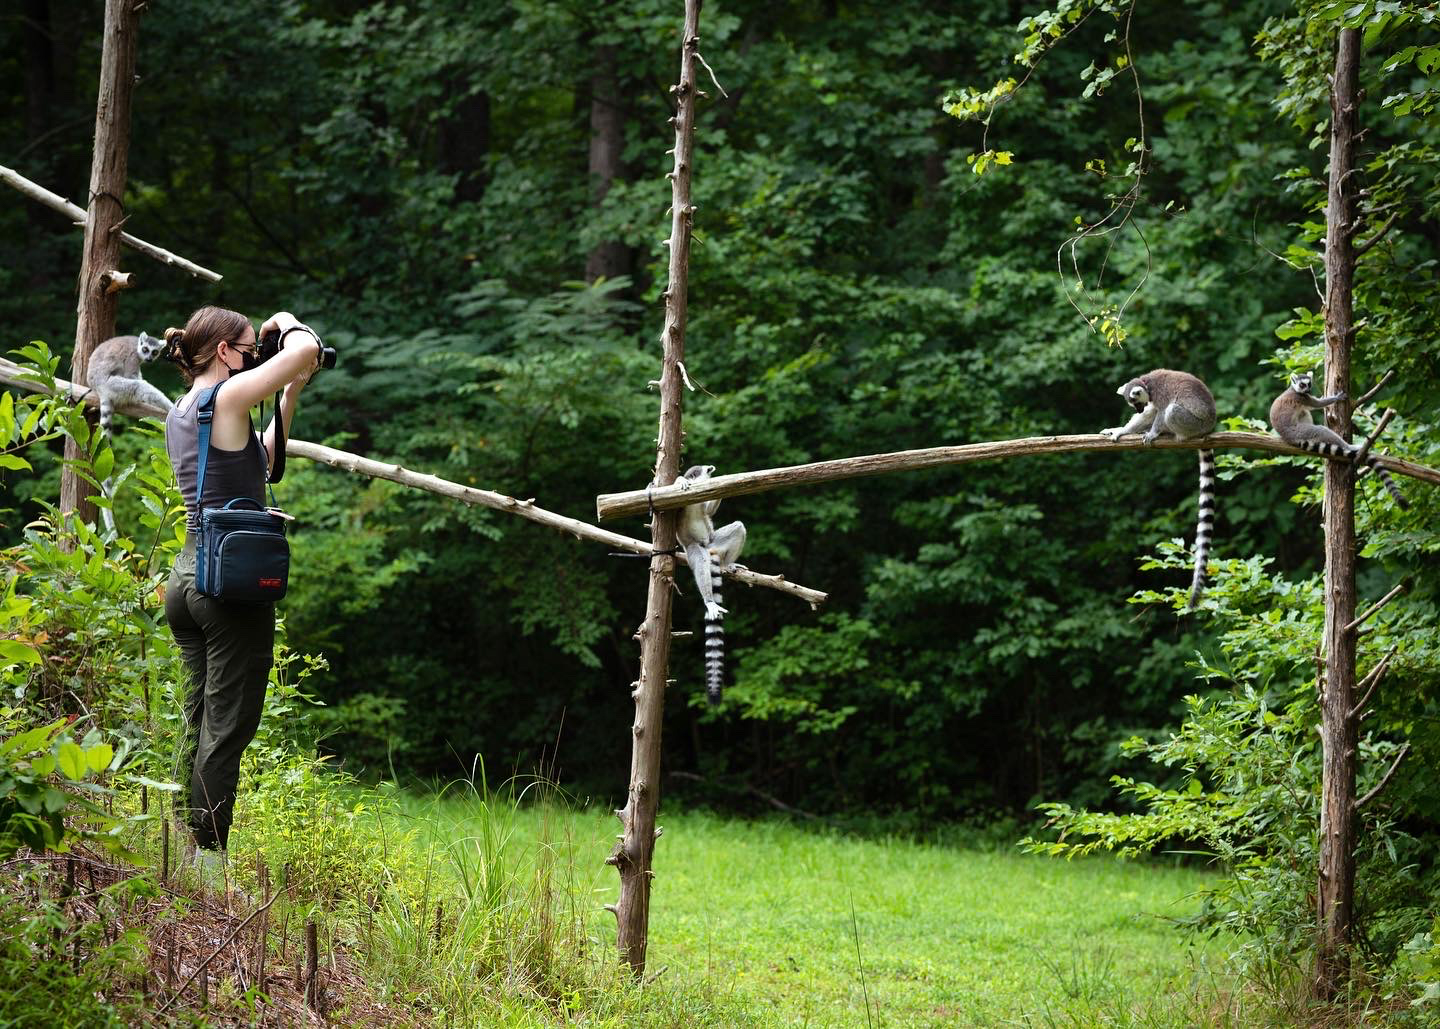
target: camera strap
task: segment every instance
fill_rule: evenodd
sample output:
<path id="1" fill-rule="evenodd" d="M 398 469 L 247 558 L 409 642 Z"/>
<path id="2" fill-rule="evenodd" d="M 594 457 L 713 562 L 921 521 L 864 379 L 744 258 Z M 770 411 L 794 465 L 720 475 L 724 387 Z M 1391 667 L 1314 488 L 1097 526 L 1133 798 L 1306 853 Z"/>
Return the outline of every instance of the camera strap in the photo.
<path id="1" fill-rule="evenodd" d="M 279 482 L 282 478 L 285 470 L 286 442 L 285 430 L 282 406 L 282 391 L 278 391 L 275 395 L 273 419 L 275 446 L 267 482 L 272 484 Z M 261 425 L 264 421 L 262 400 L 261 407 Z"/>

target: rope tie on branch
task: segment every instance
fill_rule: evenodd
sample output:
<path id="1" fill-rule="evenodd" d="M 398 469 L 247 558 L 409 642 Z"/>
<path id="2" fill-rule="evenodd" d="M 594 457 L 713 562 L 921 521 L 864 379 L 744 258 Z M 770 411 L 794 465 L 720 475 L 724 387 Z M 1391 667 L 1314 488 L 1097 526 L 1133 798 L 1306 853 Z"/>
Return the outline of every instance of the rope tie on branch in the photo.
<path id="1" fill-rule="evenodd" d="M 125 205 L 122 199 L 107 191 L 102 190 L 91 191 L 89 195 L 89 203 L 93 204 L 95 200 L 104 197 L 110 199 L 121 209 L 122 213 L 126 211 Z"/>

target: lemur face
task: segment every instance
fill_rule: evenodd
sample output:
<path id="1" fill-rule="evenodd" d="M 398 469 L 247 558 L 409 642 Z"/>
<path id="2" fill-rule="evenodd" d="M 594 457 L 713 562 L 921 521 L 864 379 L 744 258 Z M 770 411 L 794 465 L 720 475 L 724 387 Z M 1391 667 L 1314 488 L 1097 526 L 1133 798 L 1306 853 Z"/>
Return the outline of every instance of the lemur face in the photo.
<path id="1" fill-rule="evenodd" d="M 1290 388 L 1300 394 L 1309 394 L 1312 388 L 1313 376 L 1311 373 L 1298 373 L 1290 375 Z"/>
<path id="2" fill-rule="evenodd" d="M 1132 380 L 1117 389 L 1117 394 L 1121 395 L 1130 406 L 1138 412 L 1143 412 L 1150 402 L 1148 390 L 1139 380 Z"/>
<path id="3" fill-rule="evenodd" d="M 709 478 L 715 470 L 715 466 L 707 465 L 696 465 L 688 469 L 683 473 L 683 477 L 692 480 L 699 480 Z"/>
<path id="4" fill-rule="evenodd" d="M 163 341 L 150 336 L 142 331 L 138 336 L 136 345 L 138 354 L 142 362 L 149 362 L 159 356 L 165 345 Z"/>

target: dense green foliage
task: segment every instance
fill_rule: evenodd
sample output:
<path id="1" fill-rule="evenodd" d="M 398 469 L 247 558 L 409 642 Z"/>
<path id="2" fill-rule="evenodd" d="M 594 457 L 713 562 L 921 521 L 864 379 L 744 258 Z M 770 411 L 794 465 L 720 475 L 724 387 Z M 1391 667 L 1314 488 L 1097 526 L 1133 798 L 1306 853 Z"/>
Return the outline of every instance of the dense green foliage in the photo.
<path id="1" fill-rule="evenodd" d="M 1226 414 L 1260 416 L 1276 382 L 1255 364 L 1273 351 L 1273 329 L 1312 296 L 1309 276 L 1267 256 L 1287 246 L 1305 205 L 1271 180 L 1308 157 L 1303 136 L 1278 129 L 1267 107 L 1280 83 L 1247 47 L 1268 9 L 1139 13 L 1154 151 L 1148 202 L 1187 210 L 1143 214 L 1153 267 L 1129 314 L 1127 350 L 1107 349 L 1066 302 L 1053 257 L 1076 216 L 1097 220 L 1110 185 L 1081 167 L 1134 133 L 1130 99 L 1077 97 L 1085 47 L 1057 48 L 998 122 L 1018 163 L 977 178 L 965 160 L 979 136 L 939 110 L 943 88 L 1002 70 L 1013 16 L 1004 4 L 976 7 L 965 24 L 926 5 L 767 8 L 742 3 L 705 10 L 705 52 L 730 99 L 714 98 L 699 126 L 688 370 L 707 390 L 687 397 L 689 458 L 731 470 L 930 445 L 1100 428 L 1117 417 L 1114 385 L 1147 366 L 1176 365 L 1205 371 Z M 205 299 L 255 311 L 291 307 L 319 326 L 344 356 L 309 392 L 296 432 L 587 518 L 595 493 L 645 482 L 653 455 L 654 378 L 667 187 L 664 83 L 673 77 L 675 14 L 667 4 L 627 5 L 623 19 L 578 4 L 532 3 L 490 18 L 465 5 L 226 4 L 189 0 L 145 15 L 128 202 L 133 225 L 228 276 L 215 288 L 127 259 L 147 286 L 125 297 L 120 328 L 159 331 Z M 753 788 L 816 809 L 961 814 L 1020 807 L 1041 794 L 1093 800 L 1127 736 L 1167 724 L 1190 676 L 1182 664 L 1208 630 L 1155 609 L 1137 622 L 1122 600 L 1137 588 L 1176 581 L 1135 567 L 1150 543 L 1192 530 L 1193 462 L 1184 455 L 1086 456 L 887 477 L 722 506 L 751 530 L 745 562 L 832 592 L 819 615 L 765 590 L 731 596 L 732 689 L 718 713 L 699 706 L 699 646 L 677 648 L 668 766 L 704 775 L 713 801 L 743 803 Z M 502 516 L 296 462 L 279 499 L 302 518 L 288 628 L 300 648 L 324 652 L 332 668 L 319 689 L 346 721 L 334 746 L 355 761 L 430 772 L 458 772 L 474 753 L 521 769 L 552 753 L 567 781 L 605 792 L 622 788 L 644 566 Z M 66 339 L 76 237 L 46 214 L 12 202 L 0 214 L 36 258 L 3 261 L 0 320 L 30 338 Z M 1314 568 L 1315 522 L 1284 503 L 1299 478 L 1276 472 L 1239 478 L 1223 497 L 1219 555 L 1274 553 L 1287 573 Z M 597 209 L 586 202 L 590 70 L 580 56 L 614 46 L 625 103 L 625 170 Z M 21 170 L 78 196 L 89 133 L 82 119 Z M 588 249 L 607 238 L 632 247 L 632 279 L 579 286 Z M 82 118 L 93 68 L 79 65 L 68 93 L 56 86 L 49 123 Z M 1129 292 L 1145 258 L 1132 242 L 1117 246 L 1100 289 Z M 12 54 L 0 71 L 18 84 L 26 66 Z M 480 152 L 459 168 L 457 134 Z M 684 596 L 678 618 L 694 625 L 699 606 Z"/>
<path id="2" fill-rule="evenodd" d="M 686 395 L 688 458 L 727 471 L 948 443 L 1097 430 L 1121 414 L 1114 386 L 1156 365 L 1201 373 L 1232 424 L 1258 425 L 1287 372 L 1319 361 L 1327 70 L 1338 24 L 1365 27 L 1364 179 L 1369 232 L 1394 221 L 1360 266 L 1354 392 L 1395 367 L 1388 450 L 1440 465 L 1436 143 L 1434 10 L 1414 3 L 1060 4 L 1050 13 L 985 2 L 956 13 L 918 2 L 716 3 L 703 12 L 702 48 L 719 81 L 698 127 L 687 370 L 705 389 Z M 595 494 L 644 484 L 651 469 L 668 183 L 667 85 L 675 76 L 676 4 L 514 3 L 171 0 L 143 19 L 126 227 L 227 274 L 217 288 L 129 257 L 142 287 L 124 298 L 119 331 L 159 331 L 202 302 L 300 313 L 342 352 L 308 393 L 296 433 L 589 518 Z M 1185 558 L 1165 541 L 1194 533 L 1194 458 L 1186 452 L 1041 458 L 864 480 L 724 504 L 751 532 L 744 563 L 832 592 L 818 615 L 770 591 L 729 591 L 732 686 L 718 711 L 702 705 L 699 646 L 677 646 L 665 737 L 670 792 L 742 809 L 766 798 L 844 818 L 929 819 L 1110 805 L 1109 776 L 1125 784 L 1116 823 L 1067 822 L 1119 845 L 1202 845 L 1242 871 L 1211 919 L 1301 946 L 1313 873 L 1318 763 L 1312 657 L 1321 635 L 1314 463 L 1223 457 L 1213 585 L 1200 615 L 1175 618 Z M 279 497 L 301 519 L 286 624 L 292 644 L 326 656 L 311 684 L 326 700 L 335 753 L 373 771 L 457 774 L 482 753 L 493 769 L 549 763 L 579 791 L 618 794 L 626 775 L 644 566 L 504 516 L 296 462 Z M 1361 672 L 1398 646 L 1362 748 L 1362 790 L 1377 784 L 1400 744 L 1412 749 L 1383 796 L 1365 808 L 1364 945 L 1380 965 L 1427 947 L 1436 835 L 1436 491 L 1407 481 L 1408 513 L 1362 482 L 1362 604 L 1403 580 L 1410 590 L 1369 623 Z M 0 88 L 27 101 L 0 116 L 10 165 L 75 199 L 85 190 L 98 23 L 78 0 L 47 0 L 51 32 L 11 22 L 28 46 L 0 49 Z M 0 206 L 0 319 L 10 344 L 69 339 L 79 234 L 15 196 Z M 598 201 L 589 154 L 592 108 L 614 94 L 624 126 L 621 170 Z M 56 470 L 36 459 L 37 475 L 9 471 L 12 538 L 54 492 Z M 115 451 L 147 468 L 154 437 L 127 428 Z M 122 527 L 136 535 L 147 509 L 132 487 L 116 500 Z M 586 283 L 587 257 L 618 243 L 609 277 Z M 689 589 L 676 607 L 682 629 L 700 621 Z"/>

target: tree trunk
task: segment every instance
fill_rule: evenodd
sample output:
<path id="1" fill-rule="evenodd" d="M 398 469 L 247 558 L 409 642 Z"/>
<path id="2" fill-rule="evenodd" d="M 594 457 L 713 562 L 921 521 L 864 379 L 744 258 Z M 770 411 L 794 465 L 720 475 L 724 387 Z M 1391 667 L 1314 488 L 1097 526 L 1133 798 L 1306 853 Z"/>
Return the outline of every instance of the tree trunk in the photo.
<path id="1" fill-rule="evenodd" d="M 637 976 L 645 971 L 652 860 L 655 846 L 661 760 L 661 735 L 671 636 L 671 610 L 677 513 L 661 511 L 652 518 L 652 536 L 655 553 L 651 561 L 645 620 L 641 627 L 641 673 L 634 689 L 635 709 L 632 762 L 627 802 L 617 813 L 625 830 L 608 862 L 616 866 L 620 876 L 620 895 L 616 908 L 619 952 Z M 665 321 L 662 333 L 663 361 L 660 380 L 661 410 L 654 482 L 663 487 L 678 477 L 681 448 L 682 381 L 678 365 L 683 361 L 687 307 L 688 261 L 694 210 L 689 201 L 696 99 L 696 62 L 700 0 L 686 0 L 679 85 L 672 88 L 676 97 L 674 166 L 672 173 L 672 215 Z"/>
<path id="2" fill-rule="evenodd" d="M 589 172 L 591 207 L 596 210 L 600 208 L 614 181 L 621 176 L 624 144 L 624 115 L 619 80 L 617 50 L 612 44 L 595 48 L 595 69 L 591 78 Z M 596 244 L 587 257 L 585 276 L 587 282 L 631 274 L 631 250 L 620 240 L 606 240 Z"/>
<path id="3" fill-rule="evenodd" d="M 1323 769 L 1317 900 L 1318 932 L 1314 993 L 1323 1000 L 1336 997 L 1348 977 L 1354 915 L 1356 755 L 1359 719 L 1351 713 L 1355 701 L 1356 633 L 1346 628 L 1355 617 L 1354 468 L 1348 464 L 1327 460 L 1324 492 L 1326 677 L 1322 700 Z M 1355 205 L 1354 147 L 1357 128 L 1359 31 L 1345 28 L 1340 34 L 1333 80 L 1326 251 L 1326 395 L 1349 391 L 1351 350 L 1354 336 L 1353 309 Z M 1351 432 L 1349 401 L 1327 408 L 1327 424 L 1344 437 Z"/>
<path id="4" fill-rule="evenodd" d="M 120 247 L 118 225 L 124 218 L 123 199 L 126 184 L 132 96 L 137 52 L 139 15 L 134 0 L 107 0 L 101 71 L 98 90 L 95 137 L 90 179 L 82 268 L 78 282 L 77 328 L 71 379 L 85 385 L 89 355 L 100 342 L 114 335 L 119 292 L 106 292 L 107 275 L 118 270 Z M 90 499 L 94 489 L 68 465 L 62 473 L 60 503 L 61 515 L 72 514 L 81 521 L 94 522 L 97 511 Z M 86 457 L 68 437 L 64 448 L 67 462 Z"/>

